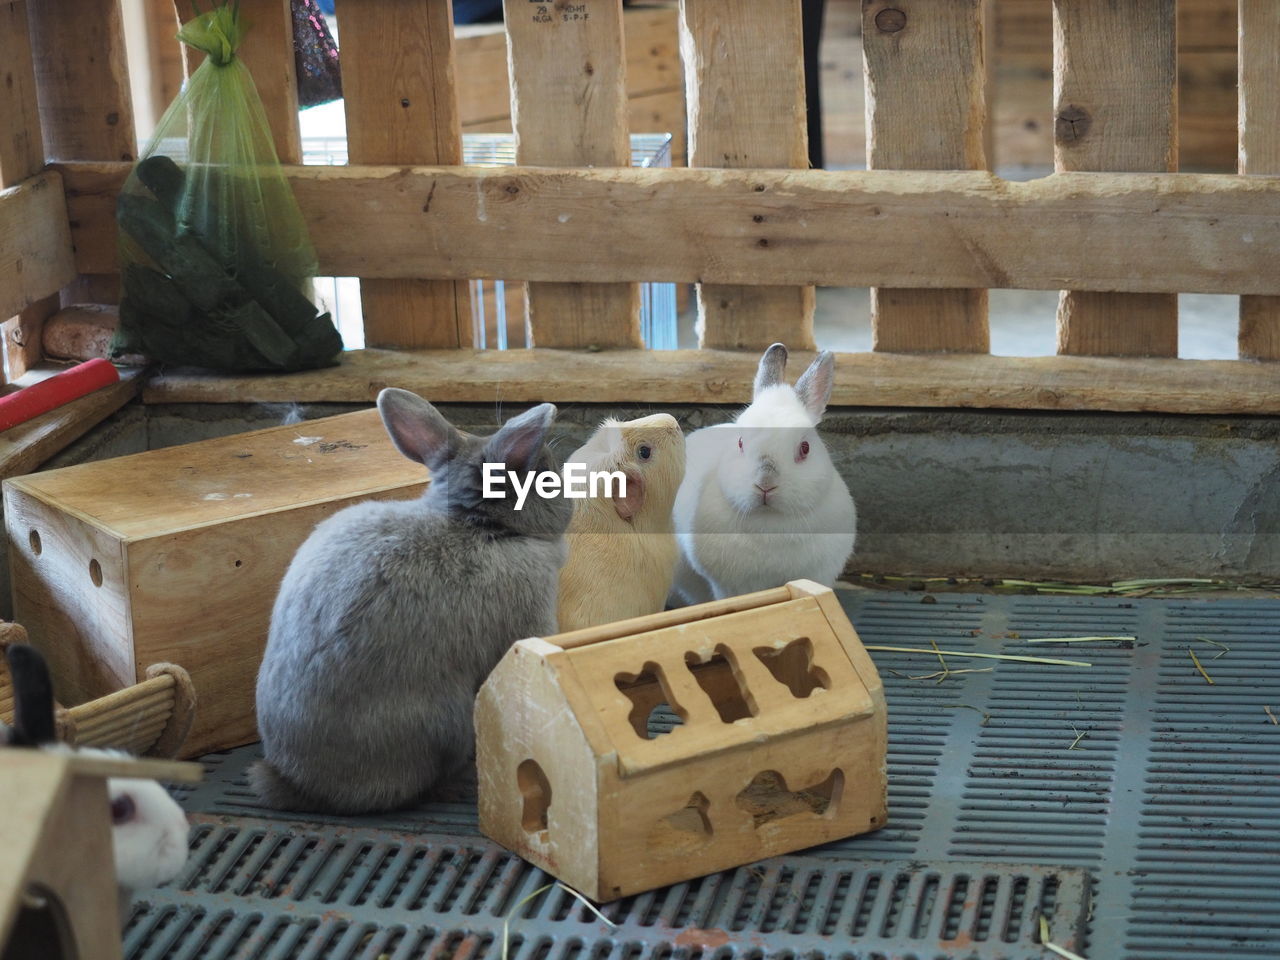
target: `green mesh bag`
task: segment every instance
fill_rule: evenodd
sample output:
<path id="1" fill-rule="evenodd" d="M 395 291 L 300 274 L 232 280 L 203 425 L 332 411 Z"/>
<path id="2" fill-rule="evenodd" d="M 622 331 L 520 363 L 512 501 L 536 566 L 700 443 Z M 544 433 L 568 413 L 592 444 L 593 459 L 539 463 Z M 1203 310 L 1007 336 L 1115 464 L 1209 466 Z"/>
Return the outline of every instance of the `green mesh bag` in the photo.
<path id="1" fill-rule="evenodd" d="M 243 36 L 236 0 L 202 14 L 182 26 L 177 38 L 208 56 L 161 119 L 156 132 L 122 189 L 117 205 L 122 281 L 119 328 L 112 344 L 112 357 L 139 352 L 164 363 L 229 371 L 288 371 L 331 364 L 342 350 L 342 342 L 328 313 L 318 313 L 310 295 L 317 260 L 303 218 L 277 158 L 265 114 L 249 71 L 235 54 Z"/>

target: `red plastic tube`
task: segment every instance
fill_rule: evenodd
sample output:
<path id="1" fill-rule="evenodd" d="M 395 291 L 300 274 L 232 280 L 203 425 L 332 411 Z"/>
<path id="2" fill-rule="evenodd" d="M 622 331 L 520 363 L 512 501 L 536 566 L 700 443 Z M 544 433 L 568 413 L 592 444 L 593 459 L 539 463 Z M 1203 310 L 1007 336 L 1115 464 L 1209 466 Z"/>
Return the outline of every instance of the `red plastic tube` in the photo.
<path id="1" fill-rule="evenodd" d="M 105 359 L 95 358 L 75 366 L 59 374 L 0 398 L 0 431 L 6 430 L 90 393 L 119 381 L 119 374 L 115 366 Z"/>

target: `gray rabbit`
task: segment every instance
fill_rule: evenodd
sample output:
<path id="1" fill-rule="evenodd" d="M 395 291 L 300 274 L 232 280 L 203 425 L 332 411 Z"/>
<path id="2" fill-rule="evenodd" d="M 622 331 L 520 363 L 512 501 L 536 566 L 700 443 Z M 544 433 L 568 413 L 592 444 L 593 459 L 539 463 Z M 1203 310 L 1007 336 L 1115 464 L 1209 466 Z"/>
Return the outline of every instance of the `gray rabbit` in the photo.
<path id="1" fill-rule="evenodd" d="M 502 463 L 524 482 L 530 472 L 560 468 L 543 440 L 557 409 L 545 403 L 511 419 L 490 438 L 459 432 L 430 404 L 406 390 L 383 389 L 376 404 L 397 450 L 431 469 L 431 484 L 419 500 L 366 502 L 345 509 L 319 524 L 299 549 L 281 583 L 257 685 L 257 715 L 265 759 L 251 769 L 252 785 L 266 804 L 275 808 L 336 813 L 372 812 L 409 806 L 468 777 L 474 746 L 472 707 L 479 687 L 514 640 L 555 634 L 558 573 L 567 556 L 563 535 L 573 511 L 568 500 L 529 495 L 518 509 L 510 481 L 502 486 L 506 499 L 483 498 L 483 463 Z"/>

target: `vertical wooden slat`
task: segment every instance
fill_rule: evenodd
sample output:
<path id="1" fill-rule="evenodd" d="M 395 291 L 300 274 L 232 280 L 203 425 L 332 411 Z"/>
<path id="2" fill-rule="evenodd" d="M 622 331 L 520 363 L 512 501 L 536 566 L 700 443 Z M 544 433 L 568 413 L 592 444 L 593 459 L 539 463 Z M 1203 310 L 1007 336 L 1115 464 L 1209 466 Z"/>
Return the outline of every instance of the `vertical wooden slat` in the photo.
<path id="1" fill-rule="evenodd" d="M 278 158 L 281 163 L 294 164 L 301 162 L 301 141 L 298 118 L 298 104 L 291 10 L 289 0 L 241 0 L 240 15 L 248 27 L 238 55 L 251 71 L 271 129 Z"/>
<path id="2" fill-rule="evenodd" d="M 987 167 L 987 119 L 983 0 L 863 0 L 863 31 L 867 97 L 868 163 L 869 169 L 983 169 Z M 873 288 L 871 294 L 874 350 L 898 352 L 988 352 L 987 290 Z"/>
<path id="3" fill-rule="evenodd" d="M 685 75 L 689 135 L 688 166 L 731 168 L 808 168 L 803 61 L 801 0 L 754 0 L 749 4 L 728 0 L 680 0 L 681 44 Z M 814 288 L 800 287 L 698 285 L 699 345 L 710 348 L 759 349 L 779 340 L 796 349 L 813 349 Z M 741 223 L 727 225 L 740 231 L 745 241 L 765 248 L 771 242 L 769 224 L 761 216 L 742 213 Z"/>
<path id="4" fill-rule="evenodd" d="M 28 0 L 27 8 L 45 154 L 50 160 L 133 161 L 136 155 L 136 137 L 129 83 L 122 14 L 118 0 Z M 117 275 L 83 275 L 62 295 L 65 302 L 87 299 L 106 303 L 118 300 L 119 281 Z M 35 328 L 23 337 L 30 348 L 39 337 Z"/>
<path id="5" fill-rule="evenodd" d="M 462 153 L 455 83 L 452 10 L 449 0 L 407 3 L 378 0 L 342 0 L 337 4 L 350 163 L 374 164 L 461 164 Z M 370 346 L 403 348 L 445 348 L 473 346 L 474 338 L 468 282 L 441 280 L 365 280 L 360 281 L 366 343 Z"/>
<path id="6" fill-rule="evenodd" d="M 1055 170 L 1062 171 L 1168 172 L 1176 169 L 1176 0 L 1147 0 L 1141 3 L 1118 3 L 1113 0 L 1054 0 Z M 1058 312 L 1058 353 L 1076 355 L 1177 356 L 1177 294 L 1123 294 L 1063 291 Z"/>
<path id="7" fill-rule="evenodd" d="M 1280 4 L 1272 0 L 1239 0 L 1239 173 L 1243 175 L 1280 175 Z M 1280 360 L 1280 297 L 1242 296 L 1240 306 L 1239 351 L 1241 357 L 1262 360 Z"/>
<path id="8" fill-rule="evenodd" d="M 25 0 L 0 4 L 0 189 L 13 185 L 39 171 L 44 166 L 44 150 Z M 2 324 L 4 354 L 9 377 L 16 378 L 41 357 L 40 331 L 43 321 L 57 306 L 57 297 L 31 305 L 18 316 L 7 320 Z"/>
<path id="9" fill-rule="evenodd" d="M 620 0 L 547 1 L 505 0 L 513 128 L 516 135 L 516 160 L 520 165 L 630 167 L 630 154 L 622 13 Z M 642 347 L 639 318 L 639 284 L 528 283 L 527 320 L 530 345 L 542 347 Z M 567 218 L 564 229 L 575 229 Z"/>

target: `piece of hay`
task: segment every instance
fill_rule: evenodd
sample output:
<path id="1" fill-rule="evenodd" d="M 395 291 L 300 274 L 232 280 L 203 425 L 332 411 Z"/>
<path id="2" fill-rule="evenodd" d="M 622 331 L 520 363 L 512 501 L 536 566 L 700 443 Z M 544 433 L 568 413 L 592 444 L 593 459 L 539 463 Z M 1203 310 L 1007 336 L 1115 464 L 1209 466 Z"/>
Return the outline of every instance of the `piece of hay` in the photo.
<path id="1" fill-rule="evenodd" d="M 1073 722 L 1072 727 L 1076 734 L 1075 738 L 1067 749 L 1070 750 L 1076 750 L 1078 743 L 1087 735 L 1088 731 L 1080 732 Z"/>
<path id="2" fill-rule="evenodd" d="M 1041 945 L 1066 960 L 1084 960 L 1084 958 L 1077 954 L 1053 943 L 1049 940 L 1050 932 L 1045 918 L 1042 914 L 1039 918 L 1039 928 Z"/>
<path id="3" fill-rule="evenodd" d="M 1187 648 L 1189 654 L 1196 668 L 1205 679 L 1209 685 L 1214 685 L 1214 681 L 1207 673 L 1199 660 L 1193 650 Z"/>
<path id="4" fill-rule="evenodd" d="M 961 703 L 953 704 L 941 704 L 940 706 L 951 708 L 964 708 L 973 710 L 979 713 L 982 718 L 980 722 L 980 726 L 986 726 L 991 718 L 991 714 L 984 711 L 980 708 L 971 704 Z"/>
<path id="5" fill-rule="evenodd" d="M 1085 636 L 1081 637 L 1026 638 L 1025 643 L 1044 643 L 1065 644 L 1095 642 L 1117 642 L 1130 649 L 1136 641 L 1136 636 Z"/>
<path id="6" fill-rule="evenodd" d="M 507 960 L 509 951 L 509 924 L 511 919 L 519 910 L 523 906 L 543 893 L 553 888 L 559 888 L 577 899 L 602 921 L 612 927 L 616 927 L 615 923 L 603 915 L 586 897 L 562 883 L 557 881 L 538 888 L 518 901 L 511 909 L 503 919 L 503 926 L 501 956 L 502 960 Z"/>
<path id="7" fill-rule="evenodd" d="M 1278 721 L 1275 715 L 1272 711 L 1270 705 L 1264 706 L 1264 710 L 1266 714 L 1270 719 L 1273 725 L 1280 725 L 1280 721 Z"/>
<path id="8" fill-rule="evenodd" d="M 1222 648 L 1222 652 L 1215 655 L 1212 659 L 1217 659 L 1229 652 L 1231 648 L 1226 645 L 1226 644 L 1203 637 L 1194 637 L 1195 640 L 1216 646 Z"/>
<path id="9" fill-rule="evenodd" d="M 1015 655 L 995 654 L 949 650 L 932 650 L 924 648 L 877 645 L 865 645 L 864 648 L 869 651 L 913 653 L 920 653 L 932 655 L 943 654 L 962 657 L 990 659 L 1064 666 L 1091 667 L 1092 663 L 1088 662 Z"/>

